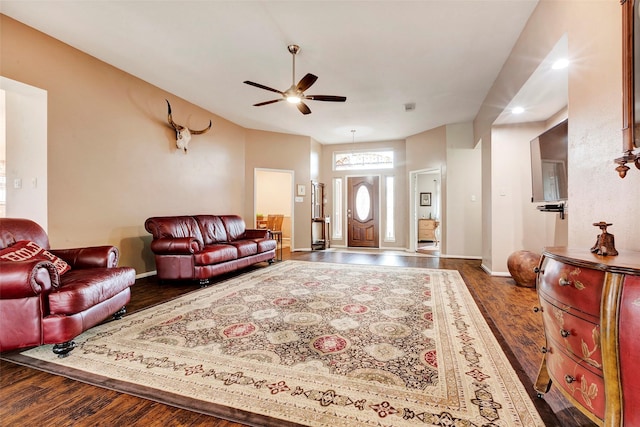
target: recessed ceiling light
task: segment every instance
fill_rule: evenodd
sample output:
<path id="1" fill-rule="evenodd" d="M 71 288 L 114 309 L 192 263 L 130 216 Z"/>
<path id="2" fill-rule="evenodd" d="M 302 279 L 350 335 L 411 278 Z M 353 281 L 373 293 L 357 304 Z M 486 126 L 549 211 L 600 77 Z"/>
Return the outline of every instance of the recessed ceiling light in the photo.
<path id="1" fill-rule="evenodd" d="M 514 107 L 512 110 L 512 114 L 521 114 L 525 111 L 523 107 Z"/>
<path id="2" fill-rule="evenodd" d="M 565 58 L 561 58 L 557 60 L 552 64 L 552 69 L 557 70 L 567 68 L 569 65 L 569 60 Z"/>

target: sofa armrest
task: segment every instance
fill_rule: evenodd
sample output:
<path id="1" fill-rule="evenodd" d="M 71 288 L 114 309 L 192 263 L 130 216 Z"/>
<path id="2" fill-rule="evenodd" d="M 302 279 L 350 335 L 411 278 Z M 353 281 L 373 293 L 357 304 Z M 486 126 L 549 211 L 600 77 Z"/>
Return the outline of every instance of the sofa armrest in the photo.
<path id="1" fill-rule="evenodd" d="M 198 239 L 191 237 L 184 237 L 182 238 L 161 238 L 153 240 L 150 245 L 152 252 L 157 255 L 178 255 L 185 254 L 183 255 L 198 253 L 203 249 Z"/>
<path id="2" fill-rule="evenodd" d="M 14 299 L 31 297 L 44 292 L 48 292 L 60 286 L 60 277 L 53 263 L 49 261 L 35 260 L 29 260 L 25 261 L 0 261 L 0 299 Z"/>
<path id="3" fill-rule="evenodd" d="M 245 232 L 245 238 L 252 239 L 268 239 L 269 237 L 269 231 L 266 229 L 246 229 Z"/>
<path id="4" fill-rule="evenodd" d="M 79 248 L 59 249 L 51 249 L 48 251 L 62 259 L 70 265 L 72 269 L 103 268 L 110 268 L 117 267 L 119 256 L 118 247 L 106 245 L 100 246 Z"/>

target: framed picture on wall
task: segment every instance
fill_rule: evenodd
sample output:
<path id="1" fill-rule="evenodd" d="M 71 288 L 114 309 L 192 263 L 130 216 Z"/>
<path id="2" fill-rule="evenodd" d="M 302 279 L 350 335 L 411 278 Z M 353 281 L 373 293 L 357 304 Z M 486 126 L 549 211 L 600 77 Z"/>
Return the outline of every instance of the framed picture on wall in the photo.
<path id="1" fill-rule="evenodd" d="M 420 193 L 420 206 L 431 206 L 431 192 L 423 192 L 425 193 Z"/>

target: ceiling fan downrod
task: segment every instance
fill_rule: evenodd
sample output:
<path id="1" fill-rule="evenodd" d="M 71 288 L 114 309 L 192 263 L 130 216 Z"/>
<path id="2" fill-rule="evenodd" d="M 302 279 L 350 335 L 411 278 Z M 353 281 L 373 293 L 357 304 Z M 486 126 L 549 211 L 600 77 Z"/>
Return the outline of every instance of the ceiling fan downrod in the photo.
<path id="1" fill-rule="evenodd" d="M 300 47 L 298 45 L 292 44 L 293 45 L 288 45 L 288 50 L 292 55 L 292 59 L 293 65 L 292 70 L 292 88 L 295 88 L 296 84 L 295 77 L 295 58 L 296 54 L 300 51 Z"/>

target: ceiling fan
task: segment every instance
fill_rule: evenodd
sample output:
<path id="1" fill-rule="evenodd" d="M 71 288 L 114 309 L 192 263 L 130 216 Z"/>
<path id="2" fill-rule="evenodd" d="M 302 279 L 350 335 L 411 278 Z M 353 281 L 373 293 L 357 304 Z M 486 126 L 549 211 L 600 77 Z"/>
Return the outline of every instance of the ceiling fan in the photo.
<path id="1" fill-rule="evenodd" d="M 278 93 L 283 96 L 281 98 L 254 104 L 254 106 L 261 106 L 283 101 L 287 101 L 296 105 L 300 112 L 305 115 L 310 114 L 311 110 L 302 100 L 328 101 L 331 102 L 345 102 L 347 98 L 343 96 L 323 95 L 305 95 L 303 92 L 314 84 L 318 77 L 309 73 L 304 76 L 296 85 L 295 82 L 295 56 L 300 50 L 299 45 L 289 45 L 288 49 L 293 58 L 293 69 L 292 86 L 285 91 L 282 91 L 265 86 L 261 84 L 249 81 L 244 81 L 244 83 L 253 86 L 266 90 Z"/>

